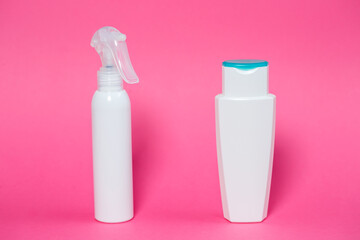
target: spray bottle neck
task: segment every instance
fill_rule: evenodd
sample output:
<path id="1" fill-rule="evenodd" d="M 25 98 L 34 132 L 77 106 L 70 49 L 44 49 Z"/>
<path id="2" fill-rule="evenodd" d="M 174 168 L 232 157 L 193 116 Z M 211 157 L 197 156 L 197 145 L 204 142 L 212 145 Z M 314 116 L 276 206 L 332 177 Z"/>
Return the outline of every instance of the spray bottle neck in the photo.
<path id="1" fill-rule="evenodd" d="M 123 90 L 123 81 L 120 74 L 115 67 L 101 67 L 97 73 L 98 83 L 98 90 L 101 91 L 119 91 Z"/>

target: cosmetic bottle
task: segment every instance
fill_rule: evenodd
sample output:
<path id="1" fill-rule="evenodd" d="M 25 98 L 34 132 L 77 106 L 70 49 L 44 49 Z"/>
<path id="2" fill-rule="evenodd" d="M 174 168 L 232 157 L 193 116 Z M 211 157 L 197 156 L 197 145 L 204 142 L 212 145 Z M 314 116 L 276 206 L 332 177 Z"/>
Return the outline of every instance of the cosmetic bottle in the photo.
<path id="1" fill-rule="evenodd" d="M 95 219 L 101 222 L 114 223 L 127 221 L 133 218 L 133 189 L 132 166 L 131 122 L 131 115 L 130 100 L 127 93 L 123 88 L 123 80 L 129 83 L 138 83 L 138 78 L 132 66 L 128 53 L 126 42 L 126 36 L 113 27 L 103 27 L 96 32 L 91 41 L 91 46 L 95 48 L 101 59 L 102 66 L 97 73 L 97 89 L 93 97 L 91 106 L 92 112 L 93 167 L 94 185 Z"/>
<path id="2" fill-rule="evenodd" d="M 215 96 L 216 114 L 216 131 L 218 162 L 222 203 L 224 217 L 231 222 L 262 222 L 267 216 L 272 171 L 274 144 L 275 110 L 275 96 L 268 93 L 268 62 L 260 60 L 230 60 L 222 63 L 222 94 Z"/>

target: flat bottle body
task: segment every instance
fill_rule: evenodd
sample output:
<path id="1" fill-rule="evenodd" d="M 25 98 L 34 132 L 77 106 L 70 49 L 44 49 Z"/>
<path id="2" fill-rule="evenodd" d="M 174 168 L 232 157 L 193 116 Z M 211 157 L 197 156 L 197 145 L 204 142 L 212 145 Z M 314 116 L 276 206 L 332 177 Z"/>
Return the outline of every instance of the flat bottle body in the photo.
<path id="1" fill-rule="evenodd" d="M 275 118 L 275 96 L 271 94 L 258 97 L 234 98 L 224 96 L 221 94 L 216 96 L 215 100 L 216 104 L 216 127 L 217 143 L 218 161 L 222 200 L 224 217 L 232 222 L 261 222 L 267 215 L 273 159 Z"/>
<path id="2" fill-rule="evenodd" d="M 93 159 L 94 185 L 95 217 L 98 221 L 112 223 L 128 221 L 133 218 L 133 189 L 132 166 L 131 129 L 131 111 L 129 98 L 125 90 L 117 91 L 96 91 L 92 100 L 92 123 L 93 145 Z"/>

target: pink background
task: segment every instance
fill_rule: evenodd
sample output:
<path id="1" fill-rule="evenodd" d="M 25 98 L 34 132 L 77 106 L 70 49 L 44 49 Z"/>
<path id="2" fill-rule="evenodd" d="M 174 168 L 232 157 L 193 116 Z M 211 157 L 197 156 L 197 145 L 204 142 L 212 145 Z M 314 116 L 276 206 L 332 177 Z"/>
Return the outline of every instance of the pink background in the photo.
<path id="1" fill-rule="evenodd" d="M 356 0 L 254 1 L 96 1 L 63 0 L 57 2 L 45 1 L 1 1 L 0 6 L 0 74 L 0 239 L 270 239 L 360 239 L 360 153 L 359 149 L 360 123 L 359 103 L 360 87 L 360 2 Z M 216 153 L 214 97 L 221 92 L 221 63 L 224 59 L 258 58 L 270 61 L 270 91 L 277 95 L 276 141 L 273 177 L 268 218 L 262 224 L 230 224 L 222 216 Z M 135 217 L 131 222 L 120 224 L 101 224 L 93 219 L 93 196 L 90 103 L 96 87 L 96 72 L 100 65 L 99 57 L 89 44 L 94 31 L 105 25 L 114 26 L 127 35 L 129 51 L 135 69 L 140 79 L 140 85 L 125 85 L 132 102 Z"/>

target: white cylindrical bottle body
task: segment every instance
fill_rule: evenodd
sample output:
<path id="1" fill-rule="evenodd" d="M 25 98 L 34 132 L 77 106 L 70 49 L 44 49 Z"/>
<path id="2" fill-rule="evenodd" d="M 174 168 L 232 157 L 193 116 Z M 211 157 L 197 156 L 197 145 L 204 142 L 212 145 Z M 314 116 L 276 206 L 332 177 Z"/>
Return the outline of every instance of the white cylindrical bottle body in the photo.
<path id="1" fill-rule="evenodd" d="M 96 91 L 92 100 L 92 124 L 93 146 L 94 199 L 95 205 L 95 217 L 98 221 L 110 223 L 122 222 L 127 221 L 133 218 L 133 189 L 132 166 L 131 127 L 131 113 L 130 100 L 125 90 L 121 90 L 112 91 Z"/>
<path id="2" fill-rule="evenodd" d="M 231 222 L 261 222 L 267 215 L 273 159 L 275 120 L 275 96 L 271 94 L 255 97 L 231 97 L 221 94 L 216 96 L 215 100 L 216 104 L 216 128 L 218 161 L 222 201 L 224 217 Z"/>

